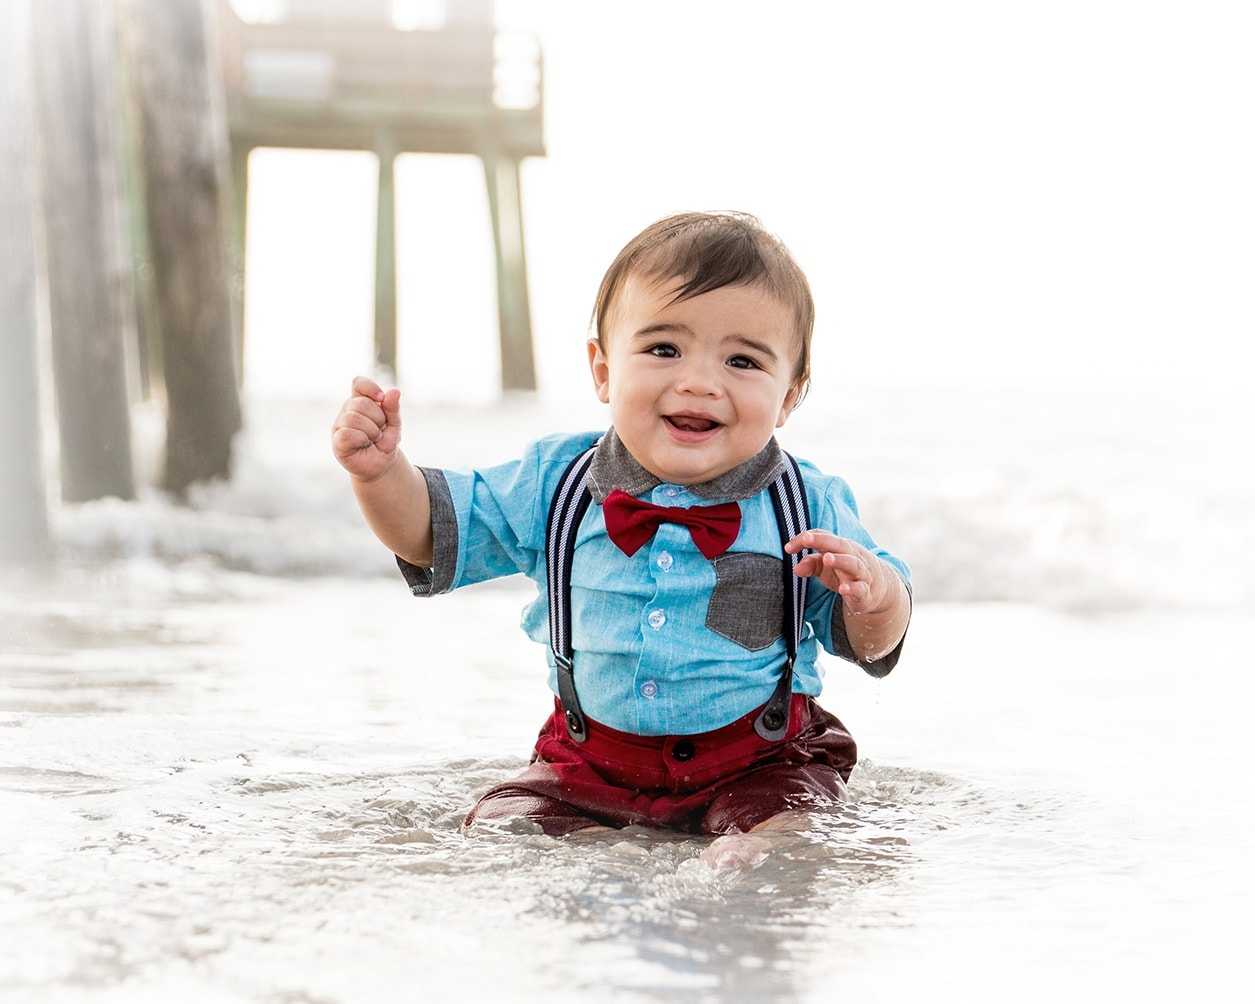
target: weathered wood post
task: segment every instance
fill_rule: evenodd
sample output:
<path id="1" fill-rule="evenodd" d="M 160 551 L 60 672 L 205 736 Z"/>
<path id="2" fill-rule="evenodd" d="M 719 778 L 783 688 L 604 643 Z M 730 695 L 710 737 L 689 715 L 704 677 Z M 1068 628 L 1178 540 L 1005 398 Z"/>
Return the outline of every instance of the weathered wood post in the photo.
<path id="1" fill-rule="evenodd" d="M 134 498 L 127 363 L 133 360 L 134 325 L 130 289 L 131 268 L 126 250 L 124 200 L 118 138 L 121 117 L 116 80 L 116 36 L 111 4 L 101 0 L 50 0 L 30 6 L 35 47 L 36 120 L 41 140 L 41 179 L 50 334 L 60 437 L 61 496 L 74 503 L 108 496 Z"/>
<path id="2" fill-rule="evenodd" d="M 524 241 L 519 158 L 488 151 L 482 155 L 493 231 L 496 262 L 502 387 L 506 390 L 536 390 L 536 383 Z"/>
<path id="3" fill-rule="evenodd" d="M 25 4 L 4 3 L 0 5 L 0 164 L 4 164 L 4 183 L 0 185 L 0 311 L 0 401 L 4 402 L 4 417 L 0 424 L 0 451 L 5 475 L 0 481 L 0 564 L 19 564 L 40 558 L 48 548 L 46 498 L 41 459 L 40 408 L 37 356 L 38 323 L 34 228 L 36 212 L 32 103 L 30 8 Z"/>
<path id="4" fill-rule="evenodd" d="M 195 481 L 229 476 L 233 437 L 242 426 L 237 370 L 238 344 L 229 253 L 229 165 L 224 112 L 210 12 L 203 0 L 119 0 L 125 23 L 128 57 L 136 87 L 149 241 L 167 401 L 165 488 L 181 495 Z"/>
<path id="5" fill-rule="evenodd" d="M 394 375 L 397 370 L 397 256 L 396 235 L 395 165 L 396 154 L 394 138 L 389 131 L 382 129 L 374 147 L 378 162 L 375 298 L 375 362 Z"/>
<path id="6" fill-rule="evenodd" d="M 245 336 L 244 321 L 247 265 L 246 253 L 247 237 L 246 231 L 250 148 L 229 144 L 232 213 L 230 223 L 231 245 L 229 249 L 229 257 L 233 286 L 234 327 L 237 337 L 237 379 L 242 385 L 244 377 Z"/>

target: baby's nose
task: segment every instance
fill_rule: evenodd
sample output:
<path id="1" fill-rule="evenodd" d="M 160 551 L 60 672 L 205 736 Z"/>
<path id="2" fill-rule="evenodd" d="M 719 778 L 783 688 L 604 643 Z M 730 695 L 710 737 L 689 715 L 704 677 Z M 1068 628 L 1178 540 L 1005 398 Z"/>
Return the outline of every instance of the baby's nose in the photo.
<path id="1" fill-rule="evenodd" d="M 701 360 L 690 360 L 682 369 L 677 379 L 677 389 L 692 394 L 716 395 L 720 393 L 722 385 L 718 366 Z"/>

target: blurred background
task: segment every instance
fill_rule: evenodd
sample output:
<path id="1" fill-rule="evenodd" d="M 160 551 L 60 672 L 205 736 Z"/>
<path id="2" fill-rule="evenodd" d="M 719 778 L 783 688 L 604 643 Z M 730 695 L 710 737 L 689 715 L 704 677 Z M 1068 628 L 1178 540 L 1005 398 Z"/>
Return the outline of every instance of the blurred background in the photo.
<path id="1" fill-rule="evenodd" d="M 413 986 L 438 999 L 568 999 L 591 988 L 614 1000 L 829 1001 L 835 984 L 862 1000 L 1057 1000 L 1081 986 L 1112 999 L 1227 1000 L 1249 975 L 1241 916 L 1252 900 L 1247 801 L 1255 628 L 1255 487 L 1248 347 L 1255 317 L 1255 7 L 1245 0 L 634 0 L 0 0 L 0 885 L 0 997 L 9 1000 L 382 1000 Z M 328 435 L 353 375 L 364 371 L 401 386 L 407 456 L 429 466 L 483 465 L 516 456 L 535 435 L 605 426 L 586 373 L 587 318 L 604 268 L 634 233 L 673 210 L 727 208 L 754 212 L 790 246 L 810 276 L 818 307 L 812 392 L 780 432 L 782 446 L 849 480 L 872 535 L 912 566 L 915 605 L 903 662 L 883 683 L 833 661 L 823 696 L 861 742 L 851 811 L 825 819 L 820 844 L 774 857 L 750 882 L 694 881 L 691 842 L 553 844 L 518 832 L 464 842 L 457 825 L 477 791 L 518 771 L 548 705 L 542 654 L 516 627 L 532 585 L 517 576 L 418 604 L 362 521 Z"/>
<path id="2" fill-rule="evenodd" d="M 676 209 L 740 207 L 756 213 L 791 246 L 811 276 L 819 307 L 817 395 L 872 381 L 888 387 L 1161 387 L 1189 395 L 1201 384 L 1236 391 L 1242 377 L 1224 361 L 1251 327 L 1252 201 L 1251 68 L 1246 57 L 1255 15 L 1242 3 L 1142 4 L 1127 2 L 996 3 L 646 2 L 629 5 L 500 1 L 495 8 L 501 24 L 535 34 L 544 53 L 545 155 L 524 161 L 522 186 L 540 386 L 547 392 L 584 391 L 582 341 L 593 292 L 609 259 L 645 223 Z M 275 228 L 256 235 L 253 312 L 257 351 L 290 339 L 344 353 L 339 370 L 360 357 L 363 322 L 326 317 L 324 297 L 298 293 L 314 274 L 367 301 L 373 167 L 364 158 L 314 162 L 267 155 L 254 192 Z M 478 166 L 413 158 L 399 179 L 403 362 L 492 325 L 491 249 Z M 305 208 L 361 200 L 356 233 L 340 242 L 284 235 L 280 221 Z M 478 367 L 436 384 L 447 395 L 486 397 L 496 389 L 492 374 Z"/>
<path id="3" fill-rule="evenodd" d="M 321 439 L 353 373 L 373 371 L 404 389 L 412 450 L 437 463 L 510 455 L 528 424 L 598 424 L 582 350 L 593 293 L 610 258 L 641 227 L 675 209 L 732 208 L 754 212 L 793 249 L 812 280 L 818 306 L 814 391 L 784 437 L 878 503 L 882 524 L 950 584 L 965 578 L 952 559 L 999 552 L 1017 571 L 976 570 L 957 596 L 1005 595 L 1028 550 L 1054 568 L 1084 564 L 1077 551 L 1121 542 L 1120 579 L 1146 582 L 1164 522 L 1247 547 L 1249 398 L 1243 351 L 1252 328 L 1255 143 L 1251 127 L 1255 14 L 1242 2 L 856 3 L 646 0 L 627 6 L 555 0 L 66 0 L 7 3 L 5 116 L 6 346 L 7 551 L 25 562 L 42 537 L 44 554 L 96 499 L 162 497 L 185 507 L 225 480 L 240 485 L 281 401 L 293 428 Z M 1011 594 L 1039 596 L 1043 581 L 1032 575 Z M 1206 496 L 1182 508 L 1181 487 Z M 29 450 L 35 413 L 42 450 Z"/>

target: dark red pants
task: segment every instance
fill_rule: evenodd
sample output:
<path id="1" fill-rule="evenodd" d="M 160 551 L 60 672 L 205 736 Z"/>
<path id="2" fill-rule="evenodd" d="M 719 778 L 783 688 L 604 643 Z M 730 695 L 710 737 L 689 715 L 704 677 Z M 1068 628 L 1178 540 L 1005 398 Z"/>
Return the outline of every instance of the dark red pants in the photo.
<path id="1" fill-rule="evenodd" d="M 752 729 L 756 711 L 716 731 L 689 736 L 650 737 L 627 734 L 589 721 L 587 742 L 577 743 L 568 736 L 560 704 L 540 732 L 531 764 L 522 774 L 489 790 L 466 818 L 466 826 L 477 820 L 523 818 L 535 821 L 550 835 L 562 835 L 594 825 L 663 827 L 690 833 L 718 834 L 745 831 L 779 812 L 838 801 L 845 797 L 845 783 L 858 757 L 855 742 L 841 722 L 804 695 L 793 695 L 787 738 L 778 742 L 765 741 Z"/>

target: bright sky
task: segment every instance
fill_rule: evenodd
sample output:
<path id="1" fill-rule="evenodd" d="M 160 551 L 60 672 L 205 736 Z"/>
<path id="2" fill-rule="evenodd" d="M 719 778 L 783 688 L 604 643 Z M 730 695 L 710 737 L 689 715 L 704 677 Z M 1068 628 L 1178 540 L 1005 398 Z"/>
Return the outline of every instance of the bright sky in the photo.
<path id="1" fill-rule="evenodd" d="M 967 386 L 1154 384 L 1240 387 L 1241 349 L 1254 331 L 1255 201 L 1250 180 L 1255 176 L 1255 7 L 1239 0 L 1120 0 L 847 2 L 843 0 L 637 0 L 629 5 L 552 0 L 499 0 L 499 19 L 538 32 L 545 55 L 547 157 L 525 164 L 524 187 L 533 316 L 541 384 L 548 393 L 588 394 L 583 340 L 595 286 L 618 248 L 652 219 L 681 208 L 735 208 L 754 212 L 789 244 L 810 275 L 817 299 L 816 385 L 837 389 L 842 381 Z M 281 379 L 336 390 L 369 359 L 375 166 L 369 155 L 254 154 L 248 314 L 250 382 L 257 388 Z M 407 157 L 399 164 L 401 379 L 439 398 L 490 399 L 496 384 L 495 306 L 487 212 L 478 163 L 457 158 Z"/>

